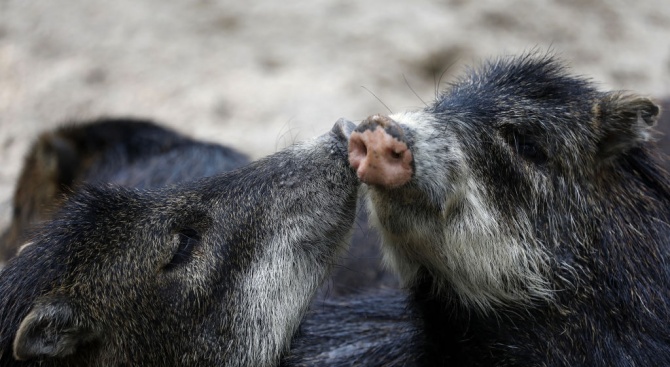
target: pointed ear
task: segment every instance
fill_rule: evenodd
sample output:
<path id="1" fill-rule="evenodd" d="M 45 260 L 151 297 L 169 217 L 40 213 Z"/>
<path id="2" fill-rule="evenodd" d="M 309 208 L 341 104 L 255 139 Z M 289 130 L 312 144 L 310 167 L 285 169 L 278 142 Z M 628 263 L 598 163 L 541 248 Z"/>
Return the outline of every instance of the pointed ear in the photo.
<path id="1" fill-rule="evenodd" d="M 80 345 L 91 341 L 96 337 L 91 329 L 77 322 L 77 318 L 71 306 L 64 302 L 59 302 L 36 306 L 21 322 L 13 343 L 13 349 L 14 357 L 18 360 L 43 359 L 56 357 L 60 358 L 74 354 Z"/>
<path id="2" fill-rule="evenodd" d="M 602 130 L 602 135 L 598 147 L 600 159 L 607 159 L 627 151 L 643 142 L 651 140 L 653 132 L 652 128 L 656 123 L 661 109 L 649 99 L 632 94 L 626 94 L 619 92 L 612 92 L 605 95 L 598 103 L 595 109 L 596 113 L 596 118 Z"/>

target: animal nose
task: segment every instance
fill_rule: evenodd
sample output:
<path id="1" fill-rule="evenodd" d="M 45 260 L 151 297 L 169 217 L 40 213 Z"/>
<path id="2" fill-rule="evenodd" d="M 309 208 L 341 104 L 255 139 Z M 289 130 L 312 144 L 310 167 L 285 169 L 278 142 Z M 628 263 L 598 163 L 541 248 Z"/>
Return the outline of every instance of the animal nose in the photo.
<path id="1" fill-rule="evenodd" d="M 411 179 L 413 172 L 413 157 L 412 152 L 409 148 L 405 137 L 406 135 L 402 127 L 389 117 L 381 115 L 373 115 L 362 122 L 350 136 L 348 149 L 350 166 L 356 170 L 359 179 L 367 184 L 391 188 L 396 188 L 405 184 Z"/>

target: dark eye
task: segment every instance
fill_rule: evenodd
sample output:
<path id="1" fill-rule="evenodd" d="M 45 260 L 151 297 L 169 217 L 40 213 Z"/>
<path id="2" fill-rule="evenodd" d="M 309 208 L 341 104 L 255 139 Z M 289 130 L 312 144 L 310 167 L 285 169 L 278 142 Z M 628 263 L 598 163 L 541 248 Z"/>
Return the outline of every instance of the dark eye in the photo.
<path id="1" fill-rule="evenodd" d="M 528 136 L 516 133 L 508 134 L 508 142 L 514 149 L 516 153 L 524 158 L 537 164 L 544 164 L 547 160 L 547 155 L 536 142 L 534 139 Z"/>
<path id="2" fill-rule="evenodd" d="M 543 152 L 539 149 L 535 143 L 530 143 L 527 142 L 518 144 L 517 150 L 518 154 L 522 155 L 527 158 L 539 163 L 546 161 L 546 157 Z"/>
<path id="3" fill-rule="evenodd" d="M 177 248 L 169 263 L 164 266 L 164 270 L 169 271 L 174 269 L 187 262 L 192 258 L 194 249 L 201 242 L 200 234 L 195 229 L 189 228 L 185 228 L 178 231 L 174 236 L 174 241 L 177 242 Z"/>

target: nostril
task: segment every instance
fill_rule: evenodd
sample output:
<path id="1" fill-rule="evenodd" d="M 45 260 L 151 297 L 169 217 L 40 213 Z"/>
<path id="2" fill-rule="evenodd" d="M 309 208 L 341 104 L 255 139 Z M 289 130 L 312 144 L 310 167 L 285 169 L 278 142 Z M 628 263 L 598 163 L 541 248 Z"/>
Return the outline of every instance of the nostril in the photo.
<path id="1" fill-rule="evenodd" d="M 400 134 L 395 130 L 402 130 L 401 126 L 389 125 L 386 129 L 378 125 L 357 128 L 352 134 L 349 141 L 349 159 L 351 167 L 356 171 L 359 179 L 365 183 L 382 187 L 393 188 L 401 186 L 408 182 L 413 174 L 412 159 L 412 152 L 405 141 L 399 138 Z"/>
<path id="2" fill-rule="evenodd" d="M 349 155 L 349 160 L 351 165 L 354 169 L 358 169 L 361 164 L 365 159 L 367 155 L 367 146 L 363 137 L 361 133 L 353 132 L 350 138 L 348 147 Z"/>
<path id="3" fill-rule="evenodd" d="M 356 150 L 358 154 L 359 154 L 362 156 L 366 156 L 367 154 L 367 146 L 364 141 L 361 140 L 357 142 Z"/>

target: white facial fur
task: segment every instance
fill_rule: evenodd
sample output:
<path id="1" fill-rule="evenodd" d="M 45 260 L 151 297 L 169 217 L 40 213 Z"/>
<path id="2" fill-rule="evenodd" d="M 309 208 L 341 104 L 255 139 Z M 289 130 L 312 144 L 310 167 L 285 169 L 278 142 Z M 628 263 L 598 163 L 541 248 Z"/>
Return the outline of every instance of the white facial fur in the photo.
<path id="1" fill-rule="evenodd" d="M 314 243 L 314 238 L 324 238 L 342 218 L 324 221 L 326 214 L 317 211 L 284 217 L 277 225 L 280 229 L 270 241 L 262 246 L 262 252 L 243 276 L 240 291 L 240 309 L 245 310 L 235 322 L 233 326 L 238 340 L 252 341 L 256 344 L 243 349 L 234 348 L 244 355 L 230 357 L 229 361 L 238 361 L 230 365 L 249 366 L 274 366 L 278 362 L 275 358 L 289 348 L 291 338 L 297 329 L 314 295 L 336 261 L 348 244 L 351 233 L 336 243 Z M 326 208 L 333 204 L 325 194 L 312 196 L 310 200 L 324 200 L 313 207 Z M 305 149 L 305 155 L 314 150 L 319 141 L 309 141 L 291 149 Z M 291 199 L 276 204 L 275 212 L 282 212 L 282 205 L 290 205 Z"/>
<path id="2" fill-rule="evenodd" d="M 463 303 L 486 313 L 494 305 L 539 299 L 550 299 L 552 295 L 546 276 L 546 257 L 542 250 L 536 247 L 530 222 L 525 213 L 512 213 L 513 222 L 500 223 L 501 216 L 488 196 L 486 188 L 474 175 L 468 164 L 467 154 L 450 127 L 436 121 L 432 115 L 422 112 L 410 112 L 389 116 L 412 134 L 415 175 L 407 190 L 391 193 L 371 187 L 369 199 L 372 221 L 381 231 L 384 238 L 386 259 L 408 286 L 413 283 L 420 267 L 424 267 L 436 281 L 437 291 L 446 286 L 453 288 Z"/>

